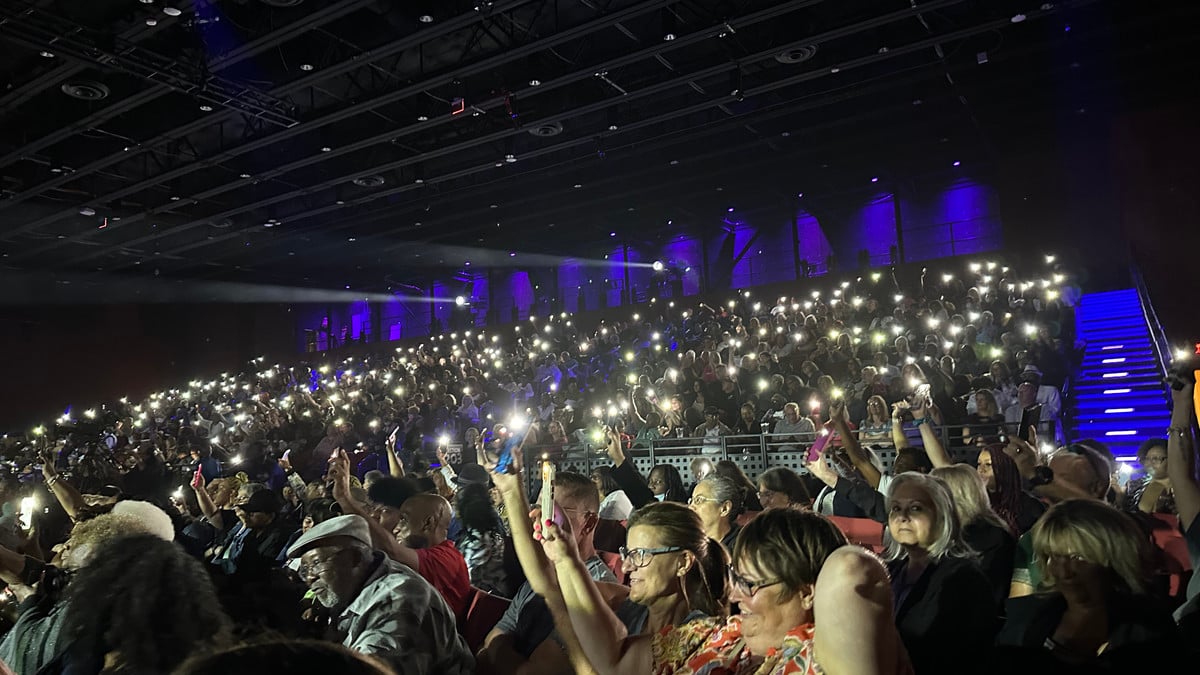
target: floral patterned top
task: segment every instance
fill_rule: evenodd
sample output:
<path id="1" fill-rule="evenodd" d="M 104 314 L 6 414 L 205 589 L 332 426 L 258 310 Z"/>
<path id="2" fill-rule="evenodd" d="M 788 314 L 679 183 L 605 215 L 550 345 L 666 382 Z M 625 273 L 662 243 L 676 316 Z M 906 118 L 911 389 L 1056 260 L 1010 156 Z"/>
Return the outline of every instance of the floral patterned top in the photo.
<path id="1" fill-rule="evenodd" d="M 740 617 L 734 616 L 727 619 L 709 618 L 693 621 L 684 625 L 664 628 L 654 639 L 652 647 L 653 675 L 820 675 L 822 671 L 813 657 L 814 625 L 802 624 L 786 634 L 782 646 L 771 650 L 762 660 L 751 655 L 741 635 Z"/>

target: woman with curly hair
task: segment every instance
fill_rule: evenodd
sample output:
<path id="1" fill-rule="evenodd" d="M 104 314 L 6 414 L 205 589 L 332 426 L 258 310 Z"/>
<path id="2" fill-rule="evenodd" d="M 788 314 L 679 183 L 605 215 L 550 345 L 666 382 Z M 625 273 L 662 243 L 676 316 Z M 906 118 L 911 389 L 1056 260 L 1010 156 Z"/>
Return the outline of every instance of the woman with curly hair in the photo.
<path id="1" fill-rule="evenodd" d="M 457 515 L 462 526 L 455 544 L 466 561 L 472 585 L 488 592 L 508 598 L 512 596 L 513 591 L 504 570 L 505 530 L 503 522 L 495 509 L 487 484 L 465 483 L 459 488 L 456 498 Z"/>
<path id="2" fill-rule="evenodd" d="M 201 563 L 185 554 L 178 546 L 151 535 L 132 535 L 113 539 L 101 544 L 90 564 L 80 569 L 65 593 L 66 614 L 63 632 L 65 650 L 51 667 L 57 672 L 141 674 L 170 672 L 190 655 L 204 649 L 225 646 L 231 639 L 231 623 L 220 606 L 213 586 Z"/>

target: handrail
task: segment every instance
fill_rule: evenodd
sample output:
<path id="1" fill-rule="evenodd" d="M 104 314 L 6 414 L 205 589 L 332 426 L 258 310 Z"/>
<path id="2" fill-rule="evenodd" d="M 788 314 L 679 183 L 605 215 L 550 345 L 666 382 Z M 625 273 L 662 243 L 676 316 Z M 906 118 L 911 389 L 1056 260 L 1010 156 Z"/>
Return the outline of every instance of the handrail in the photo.
<path id="1" fill-rule="evenodd" d="M 1151 337 L 1151 343 L 1156 355 L 1156 359 L 1163 382 L 1163 394 L 1167 395 L 1166 383 L 1168 367 L 1171 357 L 1170 348 L 1163 329 L 1151 302 L 1148 289 L 1140 268 L 1134 263 L 1130 268 L 1131 275 L 1138 297 L 1144 320 Z"/>

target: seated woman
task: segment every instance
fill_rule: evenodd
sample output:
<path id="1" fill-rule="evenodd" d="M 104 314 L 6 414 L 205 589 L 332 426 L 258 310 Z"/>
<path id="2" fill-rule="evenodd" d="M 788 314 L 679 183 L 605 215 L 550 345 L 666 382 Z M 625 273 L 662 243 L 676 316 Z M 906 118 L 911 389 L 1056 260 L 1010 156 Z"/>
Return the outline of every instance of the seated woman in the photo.
<path id="1" fill-rule="evenodd" d="M 1044 570 L 1043 585 L 1051 590 L 1008 600 L 1007 620 L 996 641 L 997 646 L 1014 648 L 999 651 L 998 671 L 1011 672 L 1003 664 L 1037 672 L 1153 672 L 1172 669 L 1185 661 L 1181 638 L 1169 612 L 1149 594 L 1151 550 L 1148 539 L 1132 519 L 1100 501 L 1078 499 L 1060 502 L 1051 508 L 1032 530 L 1034 553 Z"/>
<path id="2" fill-rule="evenodd" d="M 807 509 L 811 507 L 812 501 L 808 491 L 799 475 L 785 467 L 773 467 L 759 475 L 757 495 L 761 504 L 765 510 L 776 508 Z"/>
<path id="3" fill-rule="evenodd" d="M 892 432 L 892 421 L 888 411 L 886 400 L 881 395 L 872 395 L 867 402 L 867 414 L 859 426 L 858 441 L 864 445 L 872 445 L 889 446 L 893 445 Z"/>
<path id="4" fill-rule="evenodd" d="M 990 647 L 997 626 L 992 587 L 976 561 L 976 555 L 964 541 L 950 492 L 940 480 L 927 475 L 911 472 L 898 475 L 892 480 L 887 493 L 888 522 L 885 529 L 886 559 L 896 606 L 895 622 L 916 670 L 920 675 L 963 672 L 964 664 L 972 663 Z"/>
<path id="5" fill-rule="evenodd" d="M 882 675 L 912 672 L 889 620 L 890 610 L 884 573 L 878 562 L 860 549 L 846 546 L 844 536 L 828 521 L 815 514 L 775 508 L 754 519 L 739 535 L 729 572 L 731 599 L 739 604 L 740 614 L 729 618 L 714 617 L 666 627 L 652 635 L 626 636 L 573 549 L 573 538 L 549 521 L 542 532 L 545 555 L 553 563 L 558 585 L 548 570 L 537 573 L 538 593 L 562 596 L 570 626 L 589 662 L 597 672 L 619 675 L 694 675 L 702 673 L 866 673 Z M 686 553 L 667 563 L 680 570 L 688 562 Z M 855 641 L 845 639 L 853 632 Z"/>
<path id="6" fill-rule="evenodd" d="M 1174 500 L 1174 495 L 1167 469 L 1167 440 L 1155 438 L 1144 441 L 1137 451 L 1137 460 L 1145 471 L 1145 475 L 1130 483 L 1118 501 L 1125 511 L 1132 512 L 1178 514 Z"/>
<path id="7" fill-rule="evenodd" d="M 1003 412 L 999 407 L 993 392 L 989 389 L 980 389 L 974 393 L 977 411 L 967 416 L 967 425 L 963 431 L 963 445 L 983 445 L 999 442 L 1000 438 L 1004 431 L 1004 424 L 1005 420 Z"/>
<path id="8" fill-rule="evenodd" d="M 731 550 L 741 528 L 737 524 L 738 517 L 742 512 L 742 492 L 738 485 L 729 479 L 718 475 L 710 475 L 701 480 L 696 486 L 688 503 L 691 509 L 699 515 L 705 533 L 708 537 L 721 543 L 727 551 Z"/>
<path id="9" fill-rule="evenodd" d="M 992 585 L 997 610 L 1001 609 L 1009 593 L 1016 545 L 1015 535 L 1006 522 L 999 517 L 991 507 L 981 479 L 976 470 L 965 464 L 957 464 L 936 469 L 931 474 L 942 480 L 950 490 L 955 511 L 961 524 L 964 541 L 980 555 L 980 565 Z"/>

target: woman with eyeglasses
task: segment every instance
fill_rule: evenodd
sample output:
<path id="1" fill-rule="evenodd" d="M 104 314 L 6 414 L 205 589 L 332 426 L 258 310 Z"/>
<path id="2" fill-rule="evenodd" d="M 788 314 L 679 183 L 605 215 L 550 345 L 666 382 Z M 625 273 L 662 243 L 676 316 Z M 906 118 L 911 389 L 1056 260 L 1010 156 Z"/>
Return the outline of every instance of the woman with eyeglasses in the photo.
<path id="1" fill-rule="evenodd" d="M 709 475 L 701 480 L 696 486 L 688 503 L 690 507 L 699 517 L 706 535 L 713 540 L 720 541 L 726 550 L 732 550 L 740 529 L 737 520 L 742 511 L 742 489 L 731 479 L 717 475 Z"/>
<path id="2" fill-rule="evenodd" d="M 1065 673 L 1126 672 L 1161 672 L 1175 669 L 1186 661 L 1180 634 L 1170 614 L 1149 591 L 1152 557 L 1150 542 L 1131 517 L 1098 500 L 1066 500 L 1052 507 L 1032 530 L 1034 553 L 1044 571 L 1043 586 L 1047 591 L 1008 600 L 1006 622 L 996 641 L 998 651 L 997 672 L 1013 672 L 1005 666 L 1012 665 L 1025 671 Z"/>
<path id="3" fill-rule="evenodd" d="M 757 495 L 765 511 L 777 508 L 798 509 L 807 509 L 811 507 L 812 499 L 803 481 L 797 473 L 785 467 L 772 467 L 758 476 Z"/>
<path id="4" fill-rule="evenodd" d="M 939 478 L 908 471 L 894 477 L 889 486 L 886 498 L 888 519 L 884 533 L 885 557 L 890 574 L 895 606 L 895 622 L 917 672 L 926 675 L 963 672 L 964 665 L 986 653 L 995 634 L 998 611 L 989 581 L 977 562 L 977 554 L 965 543 L 950 491 Z"/>
<path id="5" fill-rule="evenodd" d="M 702 673 L 765 674 L 818 673 L 880 675 L 911 673 L 892 622 L 886 575 L 878 560 L 856 547 L 848 547 L 842 533 L 828 521 L 815 514 L 776 509 L 755 519 L 739 536 L 728 572 L 731 601 L 738 602 L 740 614 L 728 618 L 710 617 L 665 627 L 655 633 L 628 637 L 573 549 L 572 539 L 550 520 L 539 529 L 545 555 L 555 570 L 536 570 L 530 581 L 566 607 L 570 632 L 576 635 L 590 665 L 598 672 L 619 675 L 698 675 Z"/>
<path id="6" fill-rule="evenodd" d="M 1145 475 L 1130 483 L 1122 492 L 1120 482 L 1113 481 L 1118 493 L 1118 504 L 1127 512 L 1178 514 L 1168 473 L 1167 454 L 1167 442 L 1161 438 L 1152 438 L 1142 443 L 1137 452 L 1138 462 L 1145 471 Z"/>

